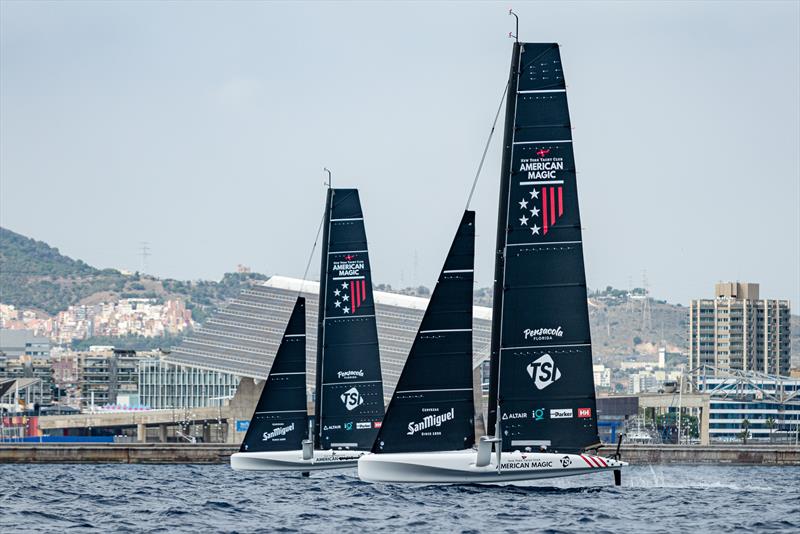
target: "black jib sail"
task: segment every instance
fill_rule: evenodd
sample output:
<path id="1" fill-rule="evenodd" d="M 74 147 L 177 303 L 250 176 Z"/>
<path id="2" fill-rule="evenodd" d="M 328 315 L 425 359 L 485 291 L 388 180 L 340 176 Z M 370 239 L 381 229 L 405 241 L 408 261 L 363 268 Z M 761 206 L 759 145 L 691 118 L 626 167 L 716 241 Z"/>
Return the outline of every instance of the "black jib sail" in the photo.
<path id="1" fill-rule="evenodd" d="M 499 210 L 493 313 L 489 419 L 489 432 L 494 429 L 499 407 L 503 450 L 538 450 L 542 447 L 561 452 L 579 451 L 598 443 L 586 286 L 570 121 L 558 44 L 516 43 L 513 52 L 507 108 Z"/>
<path id="2" fill-rule="evenodd" d="M 372 451 L 378 453 L 460 450 L 472 447 L 474 440 L 474 413 L 472 371 L 472 311 L 475 221 L 474 211 L 465 211 L 416 336 Z"/>
<path id="3" fill-rule="evenodd" d="M 318 336 L 316 395 L 315 446 L 320 449 L 370 450 L 384 415 L 383 391 L 371 275 L 365 230 L 358 191 L 354 189 L 329 189 L 326 204 L 326 219 L 324 225 L 320 289 Z"/>
<path id="4" fill-rule="evenodd" d="M 305 298 L 298 297 L 288 323 L 241 447 L 240 452 L 300 450 L 307 433 L 306 352 Z"/>

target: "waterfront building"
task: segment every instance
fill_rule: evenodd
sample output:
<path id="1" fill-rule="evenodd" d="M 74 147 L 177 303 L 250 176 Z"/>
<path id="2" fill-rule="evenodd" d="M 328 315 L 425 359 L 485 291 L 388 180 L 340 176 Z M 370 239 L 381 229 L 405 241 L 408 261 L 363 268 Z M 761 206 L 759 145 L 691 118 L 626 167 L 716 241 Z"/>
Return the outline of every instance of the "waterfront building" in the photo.
<path id="1" fill-rule="evenodd" d="M 593 367 L 594 381 L 596 389 L 601 390 L 610 390 L 611 386 L 611 369 L 602 364 L 594 364 Z"/>
<path id="2" fill-rule="evenodd" d="M 50 355 L 50 340 L 45 337 L 35 335 L 34 331 L 21 329 L 21 330 L 0 329 L 0 353 L 9 359 L 17 359 L 22 356 L 36 357 L 42 359 L 48 359 Z"/>
<path id="3" fill-rule="evenodd" d="M 139 401 L 142 405 L 155 409 L 212 407 L 222 405 L 234 395 L 240 379 L 234 374 L 168 363 L 162 355 L 150 358 L 141 358 L 139 362 L 138 375 Z"/>
<path id="4" fill-rule="evenodd" d="M 709 432 L 712 441 L 743 441 L 745 429 L 748 434 L 747 439 L 758 441 L 786 441 L 795 442 L 800 435 L 800 379 L 795 379 L 750 372 L 738 372 L 725 377 L 708 375 L 698 377 L 696 384 L 697 391 L 710 394 L 709 419 Z"/>
<path id="5" fill-rule="evenodd" d="M 689 351 L 691 365 L 696 368 L 709 366 L 718 371 L 730 370 L 756 371 L 767 374 L 788 376 L 790 364 L 790 305 L 789 300 L 759 299 L 759 284 L 735 282 L 715 284 L 715 298 L 692 300 L 690 308 L 689 333 Z"/>
<path id="6" fill-rule="evenodd" d="M 310 392 L 313 388 L 316 378 L 316 330 L 319 283 L 278 276 L 274 276 L 267 281 L 256 283 L 245 289 L 234 299 L 209 317 L 202 327 L 189 334 L 185 340 L 164 357 L 166 361 L 174 364 L 258 379 L 266 378 L 283 334 L 289 316 L 298 295 L 306 297 L 307 321 L 307 384 Z M 374 291 L 385 400 L 390 399 L 428 303 L 426 298 Z M 473 313 L 473 362 L 476 369 L 489 357 L 491 308 L 476 306 Z"/>

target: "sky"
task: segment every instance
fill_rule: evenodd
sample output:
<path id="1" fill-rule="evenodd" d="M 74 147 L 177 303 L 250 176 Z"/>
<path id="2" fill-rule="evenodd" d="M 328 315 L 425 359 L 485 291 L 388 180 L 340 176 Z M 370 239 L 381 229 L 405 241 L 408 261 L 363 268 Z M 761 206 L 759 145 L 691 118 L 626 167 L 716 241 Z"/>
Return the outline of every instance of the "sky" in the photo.
<path id="1" fill-rule="evenodd" d="M 267 274 L 302 277 L 323 210 L 325 192 L 323 166 L 332 169 L 334 186 L 360 188 L 374 280 L 395 286 L 434 285 L 458 223 L 508 75 L 514 26 L 506 3 L 414 3 L 16 2 L 0 1 L 0 225 L 59 248 L 62 253 L 99 267 L 142 270 L 141 243 L 148 243 L 147 273 L 181 279 L 218 279 L 241 264 Z M 789 298 L 800 307 L 800 2 L 514 2 L 523 41 L 560 43 L 571 114 L 589 288 L 649 285 L 653 297 L 679 303 L 712 296 L 716 281 L 759 281 L 764 298 Z M 476 286 L 492 285 L 502 134 L 499 124 L 471 205 L 477 211 Z M 318 278 L 316 257 L 309 277 Z"/>

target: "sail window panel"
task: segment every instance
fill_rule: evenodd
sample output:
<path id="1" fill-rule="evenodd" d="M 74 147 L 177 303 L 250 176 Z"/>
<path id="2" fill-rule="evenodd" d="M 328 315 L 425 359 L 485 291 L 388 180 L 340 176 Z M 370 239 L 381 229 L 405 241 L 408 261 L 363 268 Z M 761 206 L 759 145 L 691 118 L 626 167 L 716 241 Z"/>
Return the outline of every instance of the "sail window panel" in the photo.
<path id="1" fill-rule="evenodd" d="M 340 252 L 347 253 L 351 251 L 366 250 L 367 246 L 367 241 L 363 221 L 359 220 L 357 221 L 346 221 L 332 222 L 330 228 L 330 241 L 329 252 Z"/>
<path id="2" fill-rule="evenodd" d="M 338 189 L 332 189 L 332 199 L 331 220 L 336 221 L 342 219 L 357 219 L 363 217 L 358 190 L 356 189 Z"/>
<path id="3" fill-rule="evenodd" d="M 565 140 L 571 139 L 571 125 L 566 97 L 566 93 L 534 93 L 517 95 L 517 112 L 513 138 L 515 143 L 526 142 Z"/>
<path id="4" fill-rule="evenodd" d="M 588 314 L 585 310 L 586 304 L 586 290 L 584 285 L 557 285 L 548 287 L 534 286 L 518 287 L 505 293 L 503 307 L 503 317 L 501 347 L 535 346 L 590 343 Z"/>
<path id="5" fill-rule="evenodd" d="M 420 334 L 413 345 L 408 359 L 413 362 L 413 372 L 406 373 L 397 385 L 397 391 L 472 388 L 471 350 L 471 332 L 448 332 L 442 333 Z"/>
<path id="6" fill-rule="evenodd" d="M 559 46 L 555 43 L 528 43 L 523 46 L 520 63 L 518 91 L 525 91 L 565 89 L 565 84 L 561 62 Z"/>
<path id="7" fill-rule="evenodd" d="M 517 298 L 517 290 L 522 289 L 556 287 L 569 287 L 577 285 L 585 286 L 585 273 L 583 263 L 583 251 L 581 243 L 567 243 L 563 244 L 539 244 L 531 246 L 508 247 L 505 277 L 506 298 Z M 585 289 L 581 299 L 568 303 L 575 308 L 581 306 L 585 300 Z M 524 295 L 522 299 L 531 299 L 533 295 Z M 569 298 L 565 295 L 558 300 Z M 575 313 L 573 308 L 569 313 Z"/>

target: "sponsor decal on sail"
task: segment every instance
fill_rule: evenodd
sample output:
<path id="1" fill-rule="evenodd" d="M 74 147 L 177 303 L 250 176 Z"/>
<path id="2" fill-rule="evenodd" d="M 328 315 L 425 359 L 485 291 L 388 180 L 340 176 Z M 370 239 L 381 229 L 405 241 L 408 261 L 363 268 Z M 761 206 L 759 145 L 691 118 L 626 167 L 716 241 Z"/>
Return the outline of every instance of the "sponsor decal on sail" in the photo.
<path id="1" fill-rule="evenodd" d="M 356 425 L 356 429 L 368 429 L 372 428 L 372 423 L 370 422 L 357 422 Z"/>
<path id="2" fill-rule="evenodd" d="M 333 286 L 332 297 L 334 309 L 339 311 L 343 315 L 352 315 L 368 300 L 367 284 L 363 274 L 365 267 L 365 260 L 359 259 L 353 254 L 347 254 L 340 260 L 334 260 L 332 269 L 337 280 Z"/>
<path id="3" fill-rule="evenodd" d="M 262 435 L 262 441 L 267 441 L 284 436 L 295 429 L 295 424 L 291 423 L 290 425 L 276 428 L 269 432 L 264 432 Z"/>
<path id="4" fill-rule="evenodd" d="M 351 431 L 353 428 L 353 422 L 348 422 L 344 424 L 344 429 L 347 431 Z"/>
<path id="5" fill-rule="evenodd" d="M 560 419 L 573 418 L 573 409 L 550 409 L 550 419 Z"/>
<path id="6" fill-rule="evenodd" d="M 577 417 L 580 418 L 591 418 L 592 416 L 592 412 L 591 408 L 578 408 L 577 411 Z"/>
<path id="7" fill-rule="evenodd" d="M 532 417 L 534 421 L 539 421 L 544 420 L 546 411 L 542 408 L 539 408 L 532 411 Z"/>
<path id="8" fill-rule="evenodd" d="M 517 202 L 521 211 L 521 216 L 518 220 L 521 227 L 529 229 L 532 235 L 546 235 L 564 213 L 564 204 L 563 179 L 559 179 L 558 173 L 564 170 L 564 162 L 562 157 L 547 157 L 552 149 L 546 148 L 540 148 L 534 152 L 539 158 L 522 158 L 518 172 L 525 173 L 525 179 L 519 183 L 522 187 L 532 186 L 531 190 L 526 189 L 521 200 Z"/>
<path id="9" fill-rule="evenodd" d="M 561 326 L 553 328 L 545 328 L 527 329 L 523 330 L 523 335 L 525 340 L 531 340 L 535 341 L 550 340 L 563 337 L 563 331 Z"/>
<path id="10" fill-rule="evenodd" d="M 420 422 L 409 422 L 407 435 L 413 435 L 424 430 L 435 427 L 438 428 L 445 422 L 453 420 L 455 416 L 454 408 L 451 408 L 450 410 L 444 413 L 424 416 Z M 422 436 L 431 434 L 423 432 Z"/>
<path id="11" fill-rule="evenodd" d="M 337 376 L 339 379 L 343 379 L 364 378 L 364 373 L 363 368 L 358 370 L 337 371 Z"/>
<path id="12" fill-rule="evenodd" d="M 375 421 L 373 424 L 375 429 L 380 429 L 382 425 L 382 421 Z"/>
<path id="13" fill-rule="evenodd" d="M 561 372 L 556 366 L 551 356 L 546 353 L 529 364 L 526 369 L 530 377 L 534 380 L 534 384 L 537 389 L 542 390 L 561 378 Z"/>
<path id="14" fill-rule="evenodd" d="M 323 428 L 324 431 L 331 430 L 341 430 L 343 426 L 339 425 L 324 425 Z"/>
<path id="15" fill-rule="evenodd" d="M 525 412 L 521 412 L 517 413 L 503 413 L 502 416 L 502 420 L 517 419 L 526 419 L 529 415 Z"/>
<path id="16" fill-rule="evenodd" d="M 353 387 L 344 392 L 340 397 L 340 398 L 348 411 L 351 411 L 360 406 L 364 403 L 364 400 L 357 388 Z"/>

